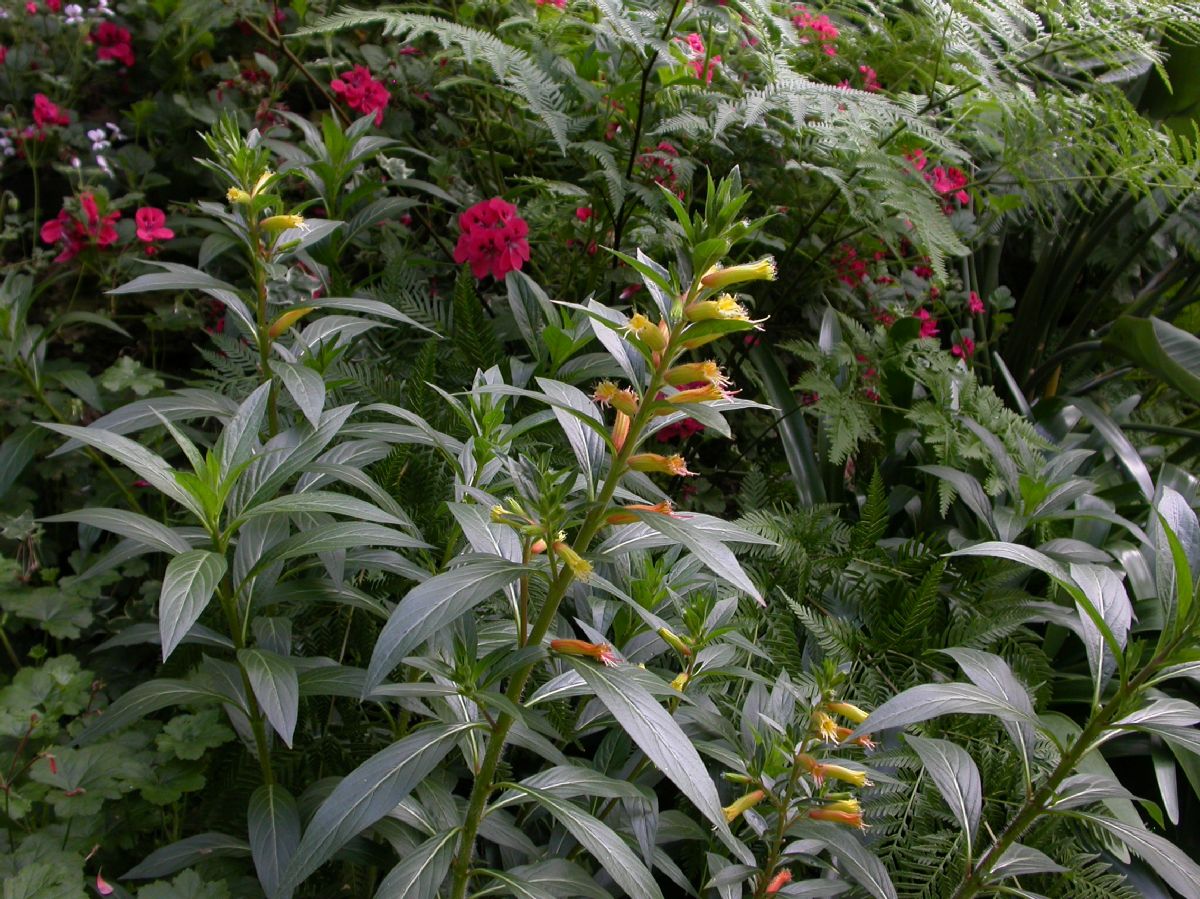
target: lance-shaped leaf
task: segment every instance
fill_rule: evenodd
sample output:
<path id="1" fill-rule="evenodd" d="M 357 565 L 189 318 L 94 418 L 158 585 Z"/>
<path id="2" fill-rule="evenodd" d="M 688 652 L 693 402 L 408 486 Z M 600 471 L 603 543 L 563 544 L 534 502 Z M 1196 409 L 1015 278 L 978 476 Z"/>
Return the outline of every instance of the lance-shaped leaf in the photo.
<path id="1" fill-rule="evenodd" d="M 519 785 L 514 788 L 529 795 L 550 812 L 583 847 L 590 853 L 612 878 L 629 896 L 641 899 L 663 899 L 663 895 L 651 873 L 626 842 L 607 825 L 570 801 L 559 798 L 550 793 Z"/>
<path id="2" fill-rule="evenodd" d="M 293 535 L 270 548 L 260 557 L 243 579 L 250 579 L 276 563 L 304 556 L 340 550 L 348 550 L 366 546 L 406 548 L 427 548 L 428 544 L 414 538 L 408 534 L 385 526 L 368 522 L 356 521 L 322 525 Z"/>
<path id="3" fill-rule="evenodd" d="M 1014 843 L 1008 847 L 992 868 L 989 877 L 989 881 L 996 882 L 1007 877 L 1043 873 L 1057 873 L 1067 870 L 1039 850 L 1019 843 Z"/>
<path id="4" fill-rule="evenodd" d="M 479 726 L 475 723 L 432 726 L 419 730 L 385 748 L 344 777 L 319 807 L 309 822 L 298 847 L 281 880 L 281 890 L 292 890 L 329 859 L 351 839 L 392 811 L 445 757 L 463 734 Z"/>
<path id="5" fill-rule="evenodd" d="M 672 540 L 683 544 L 707 567 L 720 577 L 752 597 L 761 605 L 766 605 L 760 592 L 745 572 L 733 553 L 724 544 L 689 525 L 685 518 L 649 512 L 632 512 L 641 522 Z"/>
<path id="6" fill-rule="evenodd" d="M 978 768 L 969 754 L 959 746 L 946 740 L 919 737 L 907 734 L 906 739 L 920 758 L 924 766 L 966 834 L 969 847 L 978 827 L 982 811 L 982 787 Z"/>
<path id="7" fill-rule="evenodd" d="M 282 874 L 293 856 L 301 835 L 301 822 L 295 800 L 286 789 L 277 784 L 262 784 L 251 796 L 247 813 L 248 831 L 254 865 L 264 893 L 272 899 L 287 899 L 292 891 L 281 892 L 279 886 Z"/>
<path id="8" fill-rule="evenodd" d="M 589 485 L 594 485 L 599 477 L 605 456 L 605 443 L 598 433 L 595 425 L 587 425 L 580 419 L 585 417 L 591 419 L 598 425 L 602 426 L 603 422 L 594 402 L 576 387 L 546 378 L 537 378 L 539 386 L 554 402 L 552 409 L 560 427 L 563 431 Z"/>
<path id="9" fill-rule="evenodd" d="M 588 899 L 612 899 L 611 894 L 599 886 L 587 871 L 573 862 L 560 858 L 552 858 L 530 864 L 517 866 L 501 871 L 482 869 L 478 873 L 495 878 L 500 883 L 507 886 L 512 894 L 523 899 L 557 899 L 564 896 L 576 896 Z"/>
<path id="10" fill-rule="evenodd" d="M 1145 860 L 1164 881 L 1181 895 L 1187 897 L 1200 896 L 1200 866 L 1183 851 L 1168 840 L 1147 830 L 1133 827 L 1125 823 L 1108 817 L 1081 812 L 1072 812 L 1077 816 L 1102 828 L 1116 836 L 1136 855 Z"/>
<path id="11" fill-rule="evenodd" d="M 830 822 L 807 821 L 791 829 L 790 834 L 815 840 L 825 846 L 837 857 L 836 868 L 851 877 L 876 899 L 897 899 L 897 893 L 882 862 L 861 844 L 858 838 Z"/>
<path id="12" fill-rule="evenodd" d="M 1070 575 L 1109 630 L 1107 636 L 1091 616 L 1084 603 L 1079 603 L 1080 635 L 1084 642 L 1093 679 L 1094 698 L 1097 702 L 1104 686 L 1117 664 L 1109 638 L 1122 650 L 1125 646 L 1132 619 L 1132 605 L 1121 581 L 1113 571 L 1103 566 L 1071 563 Z"/>
<path id="13" fill-rule="evenodd" d="M 137 685 L 122 695 L 96 718 L 91 718 L 88 726 L 80 733 L 75 742 L 80 745 L 86 745 L 101 737 L 130 724 L 155 711 L 169 706 L 202 701 L 214 701 L 222 699 L 221 695 L 203 685 L 176 679 L 154 679 Z"/>
<path id="14" fill-rule="evenodd" d="M 1064 810 L 1093 804 L 1105 800 L 1114 799 L 1133 800 L 1134 796 L 1114 779 L 1100 774 L 1080 773 L 1068 777 L 1060 784 L 1052 801 L 1052 809 Z"/>
<path id="15" fill-rule="evenodd" d="M 238 659 L 245 671 L 257 700 L 268 720 L 287 746 L 291 747 L 298 714 L 299 691 L 298 676 L 295 665 L 289 658 L 261 649 L 243 649 L 238 652 Z"/>
<path id="16" fill-rule="evenodd" d="M 150 879 L 163 877 L 205 860 L 221 857 L 244 857 L 251 854 L 251 847 L 243 840 L 217 832 L 207 832 L 183 839 L 154 851 L 140 863 L 122 875 L 122 879 Z"/>
<path id="17" fill-rule="evenodd" d="M 1153 316 L 1145 318 L 1127 315 L 1117 318 L 1103 341 L 1105 348 L 1129 359 L 1141 367 L 1155 374 L 1193 400 L 1200 400 L 1200 339 L 1188 332 Z"/>
<path id="18" fill-rule="evenodd" d="M 440 629 L 445 627 L 487 598 L 532 569 L 503 558 L 475 558 L 458 567 L 428 579 L 415 587 L 397 605 L 376 642 L 368 669 L 364 692 L 369 693 L 377 687 L 406 655 Z"/>
<path id="19" fill-rule="evenodd" d="M 629 736 L 645 754 L 681 791 L 713 825 L 724 842 L 747 863 L 753 863 L 753 857 L 729 829 L 715 785 L 692 742 L 674 719 L 651 694 L 620 668 L 609 668 L 590 664 L 582 660 L 568 659 Z"/>
<path id="20" fill-rule="evenodd" d="M 407 854 L 401 862 L 388 873 L 374 895 L 374 899 L 437 899 L 438 889 L 448 872 L 460 830 L 454 828 L 435 835 Z"/>
<path id="21" fill-rule="evenodd" d="M 168 563 L 162 584 L 159 605 L 159 622 L 164 662 L 187 634 L 209 603 L 221 579 L 226 574 L 227 562 L 223 555 L 205 550 L 190 550 L 175 557 Z"/>
<path id="22" fill-rule="evenodd" d="M 308 366 L 273 360 L 270 367 L 281 379 L 285 387 L 313 428 L 318 428 L 324 406 L 326 389 L 324 380 L 320 374 Z"/>
<path id="23" fill-rule="evenodd" d="M 304 492 L 290 494 L 266 501 L 245 512 L 243 518 L 276 513 L 324 513 L 348 517 L 367 522 L 407 527 L 411 523 L 385 511 L 374 504 L 348 495 L 318 490 L 309 490 Z"/>
<path id="24" fill-rule="evenodd" d="M 1002 701 L 1018 712 L 1017 716 L 999 716 L 1003 725 L 1021 753 L 1027 775 L 1030 770 L 1030 760 L 1033 750 L 1035 712 L 1029 694 L 1003 659 L 993 654 L 965 648 L 950 648 L 942 651 L 955 659 L 971 681 L 997 699 Z"/>
<path id="25" fill-rule="evenodd" d="M 143 515 L 125 510 L 102 508 L 85 508 L 40 519 L 48 523 L 71 522 L 79 523 L 115 533 L 154 549 L 171 554 L 186 553 L 191 545 L 177 532 L 155 520 Z"/>
<path id="26" fill-rule="evenodd" d="M 994 715 L 1002 720 L 1017 721 L 1028 721 L 1026 714 L 988 692 L 972 684 L 950 683 L 946 684 L 923 684 L 902 692 L 877 708 L 847 739 L 852 739 L 875 731 L 910 725 L 948 714 L 975 714 Z"/>

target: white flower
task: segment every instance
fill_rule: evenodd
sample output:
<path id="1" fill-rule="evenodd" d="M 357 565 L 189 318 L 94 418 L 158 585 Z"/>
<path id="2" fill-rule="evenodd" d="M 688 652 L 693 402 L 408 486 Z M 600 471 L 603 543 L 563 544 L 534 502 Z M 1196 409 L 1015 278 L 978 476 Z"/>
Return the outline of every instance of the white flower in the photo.
<path id="1" fill-rule="evenodd" d="M 109 177 L 115 177 L 113 172 L 109 164 L 103 155 L 96 155 L 96 162 L 99 168 Z"/>
<path id="2" fill-rule="evenodd" d="M 125 136 L 117 124 L 109 121 L 106 125 L 111 134 L 111 139 L 115 141 L 120 140 L 124 140 Z"/>
<path id="3" fill-rule="evenodd" d="M 65 23 L 69 25 L 83 24 L 84 20 L 84 12 L 82 7 L 78 4 L 69 4 L 64 8 L 65 18 Z"/>

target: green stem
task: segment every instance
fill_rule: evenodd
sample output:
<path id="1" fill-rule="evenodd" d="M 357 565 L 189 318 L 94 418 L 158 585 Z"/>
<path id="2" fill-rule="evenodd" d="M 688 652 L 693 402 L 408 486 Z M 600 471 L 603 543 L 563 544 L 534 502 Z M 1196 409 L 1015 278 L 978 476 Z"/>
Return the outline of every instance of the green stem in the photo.
<path id="1" fill-rule="evenodd" d="M 474 781 L 453 867 L 451 899 L 465 899 L 470 879 L 474 842 L 502 753 L 507 735 L 515 720 L 511 715 L 502 712 L 495 722 L 485 755 Z M 630 426 L 628 437 L 615 457 L 607 478 L 592 508 L 575 538 L 573 548 L 580 553 L 584 553 L 604 523 L 606 511 L 640 435 L 652 412 L 654 399 L 663 385 L 665 364 L 654 370 L 642 403 Z M 573 578 L 571 568 L 565 564 L 551 584 L 547 597 L 529 635 L 527 645 L 540 646 L 555 619 L 558 608 Z M 536 659 L 515 673 L 506 691 L 507 699 L 519 705 L 528 679 L 536 664 Z M 669 349 L 664 354 L 664 359 L 672 358 Z"/>
<path id="2" fill-rule="evenodd" d="M 1191 630 L 1185 627 L 1183 634 L 1161 651 L 1133 678 L 1118 690 L 1106 704 L 1101 707 L 1068 750 L 1050 775 L 1034 793 L 1027 798 L 1010 822 L 964 878 L 950 899 L 970 899 L 989 886 L 986 882 L 991 870 L 1012 844 L 1019 839 L 1045 810 L 1061 782 L 1069 775 L 1114 718 L 1124 710 L 1129 699 L 1136 695 L 1179 647 Z"/>

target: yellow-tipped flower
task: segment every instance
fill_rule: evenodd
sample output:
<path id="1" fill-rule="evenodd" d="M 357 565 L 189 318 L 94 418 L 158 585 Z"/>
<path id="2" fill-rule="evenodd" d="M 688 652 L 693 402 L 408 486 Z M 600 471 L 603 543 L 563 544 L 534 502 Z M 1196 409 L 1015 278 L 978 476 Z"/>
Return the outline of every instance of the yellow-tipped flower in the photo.
<path id="1" fill-rule="evenodd" d="M 712 289 L 721 289 L 736 284 L 749 281 L 766 280 L 773 281 L 776 277 L 776 267 L 774 259 L 770 257 L 766 257 L 755 262 L 723 268 L 719 264 L 714 266 L 701 278 L 701 282 L 704 287 Z"/>
<path id="2" fill-rule="evenodd" d="M 616 414 L 612 431 L 612 439 L 615 449 L 619 452 L 623 447 L 625 442 L 628 438 L 631 421 L 630 416 L 625 413 L 618 410 Z"/>
<path id="3" fill-rule="evenodd" d="M 293 324 L 308 314 L 313 311 L 314 307 L 299 307 L 288 310 L 280 315 L 271 325 L 268 330 L 269 336 L 273 339 L 277 338 L 287 330 Z"/>
<path id="4" fill-rule="evenodd" d="M 690 476 L 696 474 L 687 469 L 686 462 L 681 455 L 665 456 L 653 453 L 633 454 L 628 460 L 631 468 L 636 471 L 668 474 L 676 476 Z"/>
<path id="5" fill-rule="evenodd" d="M 730 383 L 717 362 L 710 360 L 698 362 L 681 364 L 670 368 L 665 374 L 665 381 L 672 386 L 679 386 L 704 381 L 724 388 Z"/>
<path id="6" fill-rule="evenodd" d="M 610 525 L 620 525 L 634 523 L 640 520 L 638 516 L 632 513 L 639 512 L 647 512 L 668 515 L 673 515 L 673 508 L 670 501 L 664 501 L 654 505 L 642 504 L 632 504 L 622 507 L 622 510 L 611 513 L 606 517 L 606 523 Z"/>
<path id="7" fill-rule="evenodd" d="M 861 815 L 862 811 L 861 805 L 858 799 L 853 798 L 835 801 L 831 803 L 826 807 L 832 810 L 850 814 L 857 814 Z"/>
<path id="8" fill-rule="evenodd" d="M 589 657 L 599 661 L 607 667 L 617 667 L 620 661 L 610 644 L 604 643 L 595 643 L 574 639 L 556 639 L 550 641 L 550 649 L 557 653 L 582 657 Z"/>
<path id="9" fill-rule="evenodd" d="M 685 309 L 685 315 L 688 320 L 694 322 L 716 320 L 750 321 L 747 311 L 731 294 L 723 294 L 715 300 L 710 300 L 693 303 Z"/>
<path id="10" fill-rule="evenodd" d="M 849 703 L 839 701 L 826 703 L 825 708 L 828 712 L 839 715 L 851 721 L 856 724 L 861 724 L 867 719 L 868 713 L 854 705 Z"/>
<path id="11" fill-rule="evenodd" d="M 852 770 L 840 765 L 821 763 L 811 756 L 800 752 L 796 757 L 796 763 L 806 770 L 818 785 L 822 784 L 827 777 L 858 787 L 863 787 L 872 785 L 865 772 Z"/>
<path id="12" fill-rule="evenodd" d="M 655 352 L 660 352 L 666 348 L 669 339 L 660 326 L 650 321 L 647 317 L 640 313 L 636 313 L 630 318 L 627 328 L 630 334 L 637 338 L 650 349 Z"/>
<path id="13" fill-rule="evenodd" d="M 616 384 L 610 381 L 602 381 L 596 388 L 593 395 L 594 400 L 603 405 L 610 405 L 619 412 L 631 417 L 637 414 L 639 403 L 637 395 L 629 388 L 619 389 Z"/>
<path id="14" fill-rule="evenodd" d="M 680 673 L 671 681 L 670 686 L 675 690 L 682 693 L 690 679 L 690 677 L 686 671 Z"/>
<path id="15" fill-rule="evenodd" d="M 757 789 L 741 797 L 730 805 L 722 808 L 726 823 L 732 823 L 746 811 L 752 808 L 766 797 L 765 791 Z"/>
<path id="16" fill-rule="evenodd" d="M 822 711 L 816 711 L 813 715 L 813 727 L 817 734 L 824 740 L 828 742 L 840 742 L 839 737 L 839 727 L 836 722 L 829 715 Z"/>
<path id="17" fill-rule="evenodd" d="M 305 219 L 300 215 L 288 214 L 269 216 L 260 222 L 260 226 L 269 233 L 276 235 L 288 230 L 303 227 Z"/>
<path id="18" fill-rule="evenodd" d="M 808 816 L 812 820 L 825 821 L 862 830 L 868 829 L 864 822 L 861 812 L 847 812 L 830 807 L 809 809 Z"/>
<path id="19" fill-rule="evenodd" d="M 675 634 L 667 627 L 662 627 L 657 630 L 658 635 L 669 645 L 682 655 L 689 658 L 692 654 L 692 650 L 679 636 Z"/>
<path id="20" fill-rule="evenodd" d="M 592 565 L 575 551 L 571 546 L 561 539 L 560 533 L 560 539 L 553 544 L 554 550 L 565 562 L 577 579 L 584 581 L 589 579 L 593 571 Z"/>
<path id="21" fill-rule="evenodd" d="M 666 398 L 669 404 L 680 405 L 702 402 L 706 402 L 730 398 L 731 394 L 713 382 L 704 386 L 679 391 Z"/>
<path id="22" fill-rule="evenodd" d="M 247 191 L 234 187 L 227 190 L 227 200 L 233 204 L 249 204 L 252 200 L 252 196 Z"/>

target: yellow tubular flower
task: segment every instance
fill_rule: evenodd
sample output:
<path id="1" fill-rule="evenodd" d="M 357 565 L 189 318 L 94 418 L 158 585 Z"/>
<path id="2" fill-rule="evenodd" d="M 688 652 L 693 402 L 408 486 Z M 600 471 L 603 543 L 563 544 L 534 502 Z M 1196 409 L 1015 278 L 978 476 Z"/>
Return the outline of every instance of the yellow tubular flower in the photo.
<path id="1" fill-rule="evenodd" d="M 770 257 L 766 257 L 756 262 L 723 268 L 716 264 L 701 278 L 701 282 L 704 287 L 712 289 L 721 289 L 741 282 L 761 280 L 776 280 L 776 267 L 774 259 Z"/>
<path id="2" fill-rule="evenodd" d="M 855 724 L 861 724 L 867 719 L 868 713 L 854 705 L 849 703 L 839 701 L 826 703 L 824 708 L 829 712 L 839 715 L 851 721 Z"/>
<path id="3" fill-rule="evenodd" d="M 227 200 L 233 204 L 247 204 L 251 202 L 252 198 L 250 194 L 243 190 L 235 187 L 231 188 L 227 191 Z"/>
<path id="4" fill-rule="evenodd" d="M 670 685 L 673 689 L 679 692 L 683 692 L 690 678 L 686 671 L 677 675 L 672 681 Z"/>
<path id="5" fill-rule="evenodd" d="M 657 634 L 669 645 L 682 655 L 689 658 L 692 654 L 692 650 L 679 636 L 675 634 L 667 627 L 662 627 L 657 630 Z"/>
<path id="6" fill-rule="evenodd" d="M 747 311 L 736 299 L 729 294 L 722 294 L 718 299 L 698 302 L 692 304 L 685 309 L 685 316 L 688 320 L 693 322 L 715 320 L 727 320 L 750 321 Z"/>
<path id="7" fill-rule="evenodd" d="M 612 431 L 612 439 L 615 449 L 619 452 L 623 447 L 625 442 L 628 437 L 632 418 L 623 412 L 617 411 Z"/>
<path id="8" fill-rule="evenodd" d="M 636 471 L 669 474 L 677 476 L 690 476 L 696 474 L 687 469 L 685 460 L 679 455 L 665 456 L 654 453 L 633 454 L 628 460 L 631 468 Z"/>
<path id="9" fill-rule="evenodd" d="M 730 805 L 723 808 L 723 812 L 725 819 L 728 823 L 732 823 L 746 811 L 752 808 L 760 802 L 766 795 L 765 791 L 758 789 L 741 797 Z"/>
<path id="10" fill-rule="evenodd" d="M 630 319 L 627 327 L 629 332 L 654 352 L 660 352 L 666 348 L 668 340 L 662 329 L 641 313 L 636 313 Z"/>
<path id="11" fill-rule="evenodd" d="M 693 403 L 714 401 L 729 398 L 730 394 L 715 384 L 710 383 L 704 386 L 680 391 L 666 398 L 668 403 L 674 405 L 681 405 Z"/>
<path id="12" fill-rule="evenodd" d="M 839 728 L 836 722 L 827 714 L 821 710 L 813 713 L 813 726 L 818 735 L 824 740 L 830 742 L 839 742 Z"/>
<path id="13" fill-rule="evenodd" d="M 603 663 L 607 667 L 617 667 L 620 660 L 614 652 L 612 646 L 606 643 L 592 643 L 576 639 L 556 639 L 550 641 L 550 649 L 561 654 L 592 658 Z"/>
<path id="14" fill-rule="evenodd" d="M 826 821 L 863 830 L 868 828 L 864 822 L 861 812 L 848 812 L 830 808 L 813 808 L 808 811 L 808 817 L 813 820 Z"/>
<path id="15" fill-rule="evenodd" d="M 594 389 L 593 400 L 603 405 L 608 405 L 630 417 L 636 415 L 639 407 L 639 402 L 635 393 L 629 388 L 619 389 L 616 384 L 610 381 L 603 381 Z"/>
<path id="16" fill-rule="evenodd" d="M 274 234 L 278 234 L 290 229 L 300 228 L 304 223 L 304 218 L 299 215 L 295 215 L 285 214 L 272 216 L 265 219 L 260 222 L 260 226 L 269 233 Z"/>
<path id="17" fill-rule="evenodd" d="M 665 374 L 665 380 L 669 385 L 677 387 L 683 385 L 702 381 L 706 381 L 719 387 L 724 387 L 730 383 L 717 362 L 710 360 L 683 364 L 670 368 Z"/>
<path id="18" fill-rule="evenodd" d="M 564 561 L 576 578 L 582 581 L 589 580 L 593 570 L 591 564 L 581 556 L 568 544 L 561 539 L 553 544 L 554 550 Z"/>
<path id="19" fill-rule="evenodd" d="M 850 814 L 857 814 L 861 815 L 862 810 L 858 799 L 847 799 L 845 800 L 839 800 L 831 803 L 826 807 L 832 810 Z"/>
<path id="20" fill-rule="evenodd" d="M 835 764 L 821 764 L 821 769 L 823 776 L 832 778 L 859 788 L 874 785 L 867 777 L 866 772 L 854 770 Z"/>
<path id="21" fill-rule="evenodd" d="M 638 512 L 647 512 L 668 515 L 673 515 L 673 508 L 669 500 L 654 505 L 640 504 L 633 504 L 622 507 L 622 510 L 611 513 L 606 517 L 606 523 L 610 525 L 618 525 L 634 523 L 640 520 L 638 516 L 631 513 Z"/>

